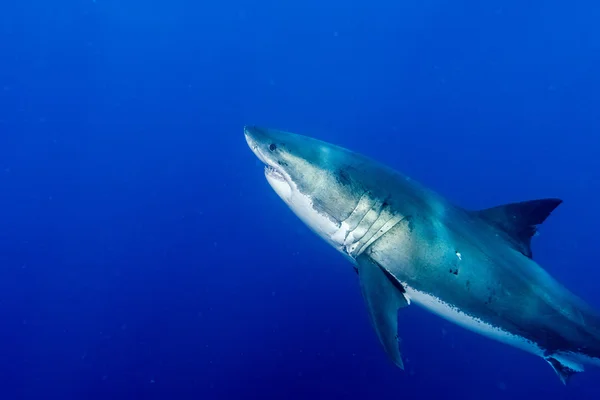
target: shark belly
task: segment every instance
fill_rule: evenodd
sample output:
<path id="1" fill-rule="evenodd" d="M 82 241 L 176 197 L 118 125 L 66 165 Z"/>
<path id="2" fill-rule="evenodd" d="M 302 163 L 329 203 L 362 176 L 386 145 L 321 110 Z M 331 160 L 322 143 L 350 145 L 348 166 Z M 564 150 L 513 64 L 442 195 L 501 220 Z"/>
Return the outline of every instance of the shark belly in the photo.
<path id="1" fill-rule="evenodd" d="M 405 296 L 411 301 L 433 313 L 453 323 L 478 334 L 543 358 L 551 365 L 559 376 L 561 380 L 565 384 L 571 375 L 584 370 L 583 364 L 592 364 L 600 366 L 600 360 L 578 352 L 565 351 L 549 354 L 536 343 L 522 336 L 509 332 L 462 311 L 458 308 L 436 297 L 403 284 L 406 291 Z"/>
<path id="2" fill-rule="evenodd" d="M 544 352 L 536 343 L 526 338 L 495 326 L 479 318 L 462 311 L 457 307 L 442 300 L 434 295 L 423 292 L 410 287 L 405 283 L 402 284 L 406 291 L 406 295 L 411 301 L 448 321 L 456 324 L 468 330 L 497 341 L 539 356 L 543 356 Z"/>

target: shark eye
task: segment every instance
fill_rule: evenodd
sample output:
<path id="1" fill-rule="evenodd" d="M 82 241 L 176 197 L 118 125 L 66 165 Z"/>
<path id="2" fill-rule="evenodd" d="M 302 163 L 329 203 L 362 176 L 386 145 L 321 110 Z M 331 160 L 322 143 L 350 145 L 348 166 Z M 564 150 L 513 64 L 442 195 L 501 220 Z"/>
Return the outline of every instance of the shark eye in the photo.
<path id="1" fill-rule="evenodd" d="M 275 151 L 277 147 L 276 144 L 272 143 L 269 146 L 269 150 L 271 151 Z"/>

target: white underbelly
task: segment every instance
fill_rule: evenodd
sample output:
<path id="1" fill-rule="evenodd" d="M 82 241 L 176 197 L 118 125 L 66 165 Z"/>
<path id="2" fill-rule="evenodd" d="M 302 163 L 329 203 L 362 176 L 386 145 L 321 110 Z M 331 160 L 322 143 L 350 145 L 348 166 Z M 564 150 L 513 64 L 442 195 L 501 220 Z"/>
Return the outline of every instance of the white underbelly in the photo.
<path id="1" fill-rule="evenodd" d="M 436 297 L 409 287 L 403 283 L 407 295 L 410 300 L 425 308 L 441 317 L 462 327 L 487 337 L 531 353 L 539 356 L 543 356 L 543 351 L 534 342 L 491 325 L 477 318 L 471 316 L 463 312 L 457 308 L 443 301 Z"/>

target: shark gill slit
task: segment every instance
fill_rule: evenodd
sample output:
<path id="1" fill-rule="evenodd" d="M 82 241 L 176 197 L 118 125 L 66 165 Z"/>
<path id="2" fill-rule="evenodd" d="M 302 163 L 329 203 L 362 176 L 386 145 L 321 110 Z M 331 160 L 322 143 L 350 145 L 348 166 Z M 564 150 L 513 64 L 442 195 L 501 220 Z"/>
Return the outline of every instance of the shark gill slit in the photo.
<path id="1" fill-rule="evenodd" d="M 348 218 L 341 223 L 341 227 L 348 227 L 344 234 L 344 238 L 341 245 L 345 252 L 352 257 L 357 257 L 374 242 L 394 227 L 394 226 L 405 218 L 394 214 L 389 209 L 389 204 L 386 199 L 369 199 L 368 192 L 367 195 L 363 194 L 356 207 Z M 355 224 L 353 220 L 361 215 L 363 214 L 361 218 Z M 366 207 L 360 207 L 367 205 Z"/>
<path id="2" fill-rule="evenodd" d="M 354 244 L 355 248 L 354 247 L 353 251 L 358 251 L 357 256 L 361 253 L 360 249 L 362 249 L 366 243 L 370 242 L 379 230 L 388 222 L 390 218 L 384 219 L 381 214 L 377 219 L 369 228 L 368 232 L 358 241 Z"/>
<path id="3" fill-rule="evenodd" d="M 377 203 L 374 201 L 367 204 L 369 205 L 367 206 L 364 213 L 353 228 L 348 230 L 348 232 L 344 241 L 345 245 L 347 240 L 350 234 L 354 234 L 361 226 L 369 214 L 374 208 L 374 207 Z M 368 198 L 367 196 L 367 200 L 372 200 Z M 360 238 L 357 239 L 360 240 Z"/>
<path id="4" fill-rule="evenodd" d="M 367 249 L 376 241 L 392 229 L 399 223 L 407 218 L 400 216 L 396 215 L 392 215 L 392 217 L 385 222 L 381 229 L 375 230 L 375 234 L 363 245 L 358 249 L 357 248 L 356 256 L 360 255 Z"/>
<path id="5" fill-rule="evenodd" d="M 371 207 L 369 195 L 369 191 L 364 191 L 359 200 L 355 208 L 345 220 L 341 221 L 340 226 L 340 230 L 344 236 L 341 242 L 341 246 L 347 241 L 348 237 L 360 224 L 364 218 Z M 364 214 L 360 213 L 364 210 Z"/>
<path id="6" fill-rule="evenodd" d="M 361 236 L 355 236 L 355 244 L 361 241 L 381 216 L 383 202 L 376 199 L 374 199 L 373 202 L 357 226 L 353 231 L 353 233 L 357 233 Z"/>
<path id="7" fill-rule="evenodd" d="M 343 249 L 348 240 L 349 235 L 358 227 L 372 206 L 368 191 L 364 191 L 355 207 L 347 218 L 339 223 L 338 229 L 331 237 L 335 242 L 339 244 L 340 248 Z"/>

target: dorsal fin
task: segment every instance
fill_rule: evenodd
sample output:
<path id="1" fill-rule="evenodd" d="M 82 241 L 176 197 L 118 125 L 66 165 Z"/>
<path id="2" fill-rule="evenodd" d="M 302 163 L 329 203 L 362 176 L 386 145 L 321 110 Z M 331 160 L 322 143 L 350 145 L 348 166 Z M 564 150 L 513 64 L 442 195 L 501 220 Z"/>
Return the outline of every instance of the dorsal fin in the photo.
<path id="1" fill-rule="evenodd" d="M 550 198 L 507 204 L 477 211 L 476 214 L 480 217 L 504 232 L 511 238 L 520 252 L 531 258 L 532 254 L 530 245 L 532 236 L 536 233 L 536 225 L 542 224 L 555 208 L 562 203 L 561 199 Z"/>

